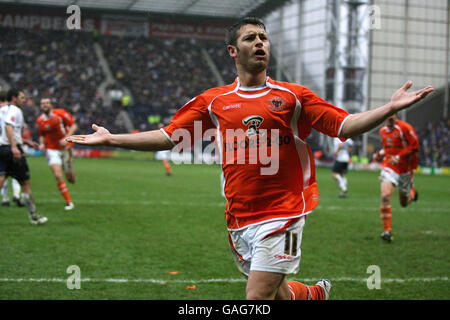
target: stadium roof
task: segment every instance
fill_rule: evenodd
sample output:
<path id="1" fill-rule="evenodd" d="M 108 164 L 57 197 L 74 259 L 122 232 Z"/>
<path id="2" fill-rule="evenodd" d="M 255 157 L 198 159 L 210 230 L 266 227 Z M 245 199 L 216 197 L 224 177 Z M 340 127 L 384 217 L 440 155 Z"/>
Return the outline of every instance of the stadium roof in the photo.
<path id="1" fill-rule="evenodd" d="M 201 16 L 228 18 L 237 18 L 249 15 L 254 16 L 262 16 L 273 9 L 282 5 L 285 0 L 186 0 L 0 0 L 0 3 L 5 3 L 17 5 L 32 5 L 47 6 L 66 7 L 73 4 L 78 5 L 81 9 L 85 8 L 105 10 L 117 10 L 135 12 L 142 12 L 166 14 Z"/>

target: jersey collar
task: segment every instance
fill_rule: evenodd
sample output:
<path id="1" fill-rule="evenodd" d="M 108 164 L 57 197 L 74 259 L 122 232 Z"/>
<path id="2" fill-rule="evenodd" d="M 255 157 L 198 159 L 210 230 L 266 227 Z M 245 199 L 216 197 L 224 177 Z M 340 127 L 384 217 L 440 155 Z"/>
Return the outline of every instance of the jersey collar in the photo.
<path id="1" fill-rule="evenodd" d="M 269 87 L 268 84 L 268 82 L 270 78 L 267 75 L 265 83 L 263 85 L 253 86 L 248 87 L 240 85 L 239 77 L 236 77 L 237 89 L 237 90 L 244 91 L 250 91 L 248 92 L 254 91 L 258 91 Z"/>
<path id="2" fill-rule="evenodd" d="M 49 120 L 53 115 L 53 113 L 52 110 L 48 116 L 47 114 L 43 112 L 42 115 L 42 116 L 44 119 L 45 120 Z"/>

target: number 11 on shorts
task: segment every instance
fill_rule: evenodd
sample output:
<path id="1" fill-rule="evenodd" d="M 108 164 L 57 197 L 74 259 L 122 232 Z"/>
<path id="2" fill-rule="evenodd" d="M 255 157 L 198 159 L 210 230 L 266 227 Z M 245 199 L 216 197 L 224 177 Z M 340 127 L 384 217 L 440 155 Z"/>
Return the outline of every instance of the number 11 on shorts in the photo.
<path id="1" fill-rule="evenodd" d="M 286 232 L 285 235 L 285 241 L 284 254 L 292 256 L 296 256 L 297 255 L 297 251 L 298 235 L 297 233 L 290 232 Z"/>

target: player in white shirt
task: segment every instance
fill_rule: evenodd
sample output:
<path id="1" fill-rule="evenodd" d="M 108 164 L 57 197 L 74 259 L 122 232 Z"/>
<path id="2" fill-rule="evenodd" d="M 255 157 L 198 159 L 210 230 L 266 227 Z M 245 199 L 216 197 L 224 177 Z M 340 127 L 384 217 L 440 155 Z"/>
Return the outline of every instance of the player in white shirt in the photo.
<path id="1" fill-rule="evenodd" d="M 22 207 L 24 206 L 20 199 L 21 190 L 20 185 L 16 179 L 11 178 L 11 182 L 13 191 L 13 202 L 17 204 L 17 206 Z M 10 205 L 9 196 L 9 186 L 8 179 L 5 179 L 3 187 L 0 192 L 2 196 L 2 200 L 1 205 L 4 206 L 8 206 Z M 7 92 L 5 91 L 1 91 L 0 94 L 0 108 L 8 104 L 7 99 Z"/>
<path id="2" fill-rule="evenodd" d="M 332 177 L 336 182 L 341 191 L 338 196 L 342 198 L 346 197 L 347 191 L 347 179 L 345 176 L 348 169 L 348 165 L 350 161 L 350 155 L 354 144 L 353 140 L 349 138 L 344 142 L 337 138 L 334 138 L 334 142 L 335 160 L 332 170 Z"/>
<path id="3" fill-rule="evenodd" d="M 14 89 L 10 89 L 7 94 L 8 104 L 0 108 L 0 118 L 1 122 L 0 129 L 0 188 L 2 188 L 6 177 L 10 176 L 14 178 L 20 183 L 22 191 L 22 199 L 28 211 L 31 224 L 36 225 L 45 223 L 49 219 L 39 216 L 36 210 L 29 179 L 30 177 L 28 165 L 22 147 L 23 142 L 22 137 L 22 131 L 24 124 L 23 114 L 21 108 L 25 100 L 25 96 L 23 92 Z"/>

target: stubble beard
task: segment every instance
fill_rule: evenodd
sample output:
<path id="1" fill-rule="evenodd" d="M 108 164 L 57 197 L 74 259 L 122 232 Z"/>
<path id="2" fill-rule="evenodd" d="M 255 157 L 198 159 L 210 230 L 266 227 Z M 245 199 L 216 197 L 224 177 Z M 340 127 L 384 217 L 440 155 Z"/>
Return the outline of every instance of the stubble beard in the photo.
<path id="1" fill-rule="evenodd" d="M 268 59 L 260 60 L 256 60 L 256 62 L 251 61 L 253 58 L 253 56 L 247 55 L 245 60 L 244 63 L 240 63 L 241 67 L 245 70 L 249 72 L 254 74 L 259 73 L 267 69 L 269 62 L 269 57 L 266 58 Z M 237 48 L 238 55 L 241 54 L 241 49 Z M 243 59 L 238 59 L 241 60 Z"/>

